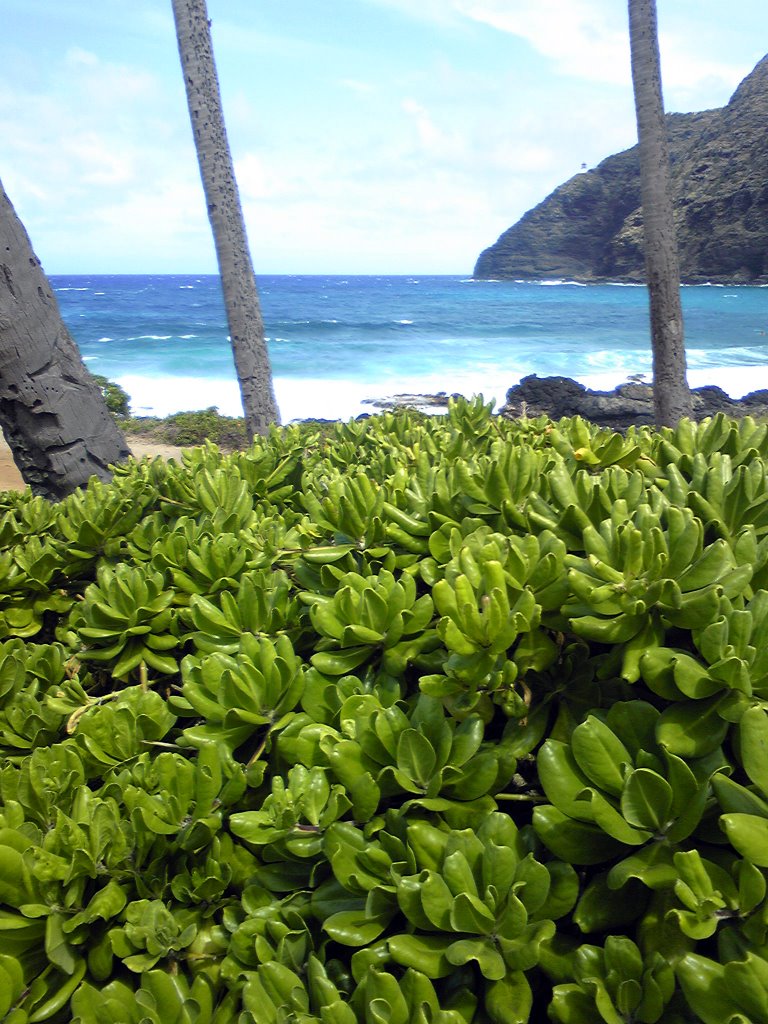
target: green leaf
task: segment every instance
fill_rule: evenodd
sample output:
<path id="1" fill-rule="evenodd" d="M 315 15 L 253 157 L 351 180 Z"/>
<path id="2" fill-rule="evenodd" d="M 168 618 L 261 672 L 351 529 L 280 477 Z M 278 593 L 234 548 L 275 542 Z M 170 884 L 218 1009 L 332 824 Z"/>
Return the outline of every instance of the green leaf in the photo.
<path id="1" fill-rule="evenodd" d="M 731 845 L 743 856 L 759 867 L 768 867 L 768 819 L 758 817 L 750 814 L 736 813 L 731 813 L 720 816 L 720 826 L 726 834 Z"/>
<path id="2" fill-rule="evenodd" d="M 450 917 L 453 930 L 478 934 L 489 934 L 494 928 L 496 922 L 494 914 L 478 897 L 470 893 L 461 893 L 455 898 Z"/>
<path id="3" fill-rule="evenodd" d="M 585 888 L 573 912 L 573 920 L 583 934 L 587 934 L 603 931 L 625 931 L 645 910 L 649 897 L 648 889 L 635 879 L 629 878 L 618 893 L 609 887 L 606 875 L 598 875 Z M 670 873 L 674 880 L 674 871 Z"/>
<path id="4" fill-rule="evenodd" d="M 688 953 L 679 960 L 676 966 L 676 972 L 684 993 L 687 1003 L 704 1024 L 722 1024 L 731 1020 L 739 1008 L 726 985 L 723 966 L 696 953 Z"/>
<path id="5" fill-rule="evenodd" d="M 490 1024 L 528 1024 L 533 1003 L 532 991 L 523 971 L 514 971 L 508 973 L 506 977 L 500 980 L 491 982 L 486 986 L 485 1001 L 485 1008 Z"/>
<path id="6" fill-rule="evenodd" d="M 757 785 L 764 795 L 768 797 L 768 714 L 762 707 L 754 706 L 745 711 L 739 724 L 739 735 L 741 747 L 741 759 L 745 769 L 751 780 Z"/>
<path id="7" fill-rule="evenodd" d="M 45 950 L 49 961 L 65 974 L 70 975 L 75 971 L 78 962 L 66 937 L 63 930 L 64 916 L 59 913 L 53 913 L 48 916 L 46 924 Z"/>
<path id="8" fill-rule="evenodd" d="M 497 981 L 504 978 L 507 970 L 503 957 L 489 940 L 475 939 L 461 939 L 451 944 L 446 950 L 445 956 L 450 963 L 456 966 L 461 966 L 475 961 L 483 977 L 492 981 Z"/>
<path id="9" fill-rule="evenodd" d="M 632 772 L 627 779 L 621 798 L 621 812 L 629 823 L 639 828 L 661 831 L 667 825 L 673 801 L 673 792 L 668 782 L 654 771 L 642 768 Z"/>
<path id="10" fill-rule="evenodd" d="M 446 959 L 445 952 L 454 940 L 451 936 L 409 935 L 397 935 L 388 940 L 389 952 L 397 964 L 420 971 L 433 979 L 445 977 L 454 971 L 453 965 Z"/>
<path id="11" fill-rule="evenodd" d="M 536 833 L 548 849 L 558 858 L 568 863 L 576 865 L 585 865 L 598 864 L 611 859 L 621 852 L 625 847 L 593 824 L 569 818 L 555 807 L 548 805 L 534 807 L 533 816 L 533 823 Z"/>
<path id="12" fill-rule="evenodd" d="M 370 917 L 364 908 L 359 910 L 345 911 L 334 914 L 323 923 L 323 929 L 336 941 L 348 946 L 360 947 L 374 941 L 384 930 L 389 922 L 391 915 L 383 915 L 376 917 Z"/>
<path id="13" fill-rule="evenodd" d="M 0 846 L 0 902 L 13 907 L 36 901 L 36 894 L 30 874 L 21 852 L 8 846 Z"/>
<path id="14" fill-rule="evenodd" d="M 571 747 L 575 760 L 579 767 L 595 786 L 615 796 L 621 795 L 623 784 L 624 769 L 632 764 L 632 758 L 626 747 L 607 725 L 590 714 L 586 720 L 575 728 L 571 738 Z"/>
<path id="15" fill-rule="evenodd" d="M 723 695 L 699 701 L 686 701 L 669 707 L 662 712 L 656 726 L 656 739 L 659 744 L 681 758 L 698 758 L 713 752 L 721 745 L 729 729 L 729 724 L 720 717 L 719 710 L 725 699 Z"/>
<path id="16" fill-rule="evenodd" d="M 547 739 L 539 751 L 537 761 L 539 779 L 547 797 L 560 811 L 572 818 L 587 821 L 594 820 L 588 802 L 576 799 L 589 785 L 589 779 L 580 769 L 568 744 L 554 739 Z"/>
<path id="17" fill-rule="evenodd" d="M 436 764 L 436 755 L 431 743 L 422 735 L 414 729 L 406 729 L 400 735 L 397 746 L 397 766 L 411 779 L 421 784 L 426 788 L 435 770 Z"/>
<path id="18" fill-rule="evenodd" d="M 597 1024 L 595 1001 L 577 984 L 560 984 L 554 988 L 549 1010 L 552 1019 L 563 1024 Z"/>
<path id="19" fill-rule="evenodd" d="M 371 1024 L 410 1024 L 410 1016 L 408 1007 L 397 980 L 390 974 L 370 969 L 367 974 L 365 981 L 365 995 L 368 1012 L 367 1016 L 371 1017 Z"/>

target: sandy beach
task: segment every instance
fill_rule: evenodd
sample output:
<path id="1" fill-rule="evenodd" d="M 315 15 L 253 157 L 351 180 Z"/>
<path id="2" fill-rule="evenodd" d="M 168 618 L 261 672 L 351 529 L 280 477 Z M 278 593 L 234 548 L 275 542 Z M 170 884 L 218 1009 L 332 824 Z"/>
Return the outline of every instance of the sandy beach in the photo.
<path id="1" fill-rule="evenodd" d="M 23 491 L 26 487 L 18 469 L 15 464 L 8 444 L 0 433 L 0 491 L 4 490 Z M 171 445 L 151 443 L 131 439 L 129 446 L 133 455 L 138 459 L 148 456 L 152 458 L 159 456 L 166 458 L 179 457 L 182 449 Z"/>

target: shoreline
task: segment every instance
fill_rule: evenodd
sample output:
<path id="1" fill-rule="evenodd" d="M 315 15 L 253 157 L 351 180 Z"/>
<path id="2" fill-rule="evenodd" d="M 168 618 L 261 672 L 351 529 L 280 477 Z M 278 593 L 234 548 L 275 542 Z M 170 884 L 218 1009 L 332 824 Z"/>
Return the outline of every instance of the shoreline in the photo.
<path id="1" fill-rule="evenodd" d="M 645 423 L 651 414 L 651 374 L 640 373 L 628 376 L 612 370 L 570 377 L 530 374 L 503 390 L 504 398 L 485 394 L 485 402 L 493 398 L 496 412 L 520 416 L 519 403 L 532 410 L 534 415 L 545 413 L 556 420 L 562 416 L 577 415 L 613 429 L 625 429 L 628 422 Z M 742 406 L 741 416 L 747 412 L 768 417 L 768 366 L 760 365 L 752 367 L 742 366 L 719 367 L 714 373 L 717 383 L 712 380 L 713 369 L 689 369 L 687 376 L 694 398 L 694 418 L 712 415 L 719 411 L 738 416 L 737 407 Z M 408 390 L 359 400 L 357 410 L 335 408 L 330 415 L 314 415 L 307 409 L 301 417 L 283 418 L 283 424 L 311 421 L 323 422 L 344 421 L 363 415 L 374 415 L 401 407 L 429 414 L 445 413 L 451 397 L 477 397 L 471 388 L 449 390 Z M 181 446 L 141 438 L 128 433 L 126 439 L 130 453 L 138 460 L 149 458 L 179 459 L 185 449 Z M 8 443 L 0 431 L 0 491 L 24 491 L 26 486 L 15 463 Z M 750 373 L 748 390 L 744 372 Z M 611 411 L 603 407 L 612 404 Z M 567 393 L 563 399 L 563 385 Z"/>
<path id="2" fill-rule="evenodd" d="M 483 394 L 485 401 L 495 400 L 497 410 L 504 404 L 507 392 L 533 371 L 544 377 L 552 374 L 531 368 L 514 366 L 508 369 L 494 368 L 486 372 L 429 374 L 406 376 L 399 380 L 366 383 L 350 378 L 296 379 L 274 376 L 274 385 L 283 423 L 312 419 L 349 419 L 365 413 L 373 414 L 396 393 L 431 396 L 440 393 L 471 395 Z M 169 387 L 165 378 L 151 378 L 133 374 L 117 376 L 114 380 L 130 395 L 132 415 L 166 417 L 180 411 L 195 411 L 188 406 L 181 410 L 176 395 L 180 393 L 192 401 L 201 393 L 201 378 L 175 377 L 173 389 Z M 688 380 L 691 389 L 716 384 L 736 401 L 752 391 L 768 388 L 768 365 L 756 362 L 714 366 L 696 366 L 695 348 L 689 355 Z M 206 404 L 198 404 L 198 411 L 214 405 L 222 416 L 243 416 L 239 389 L 236 379 L 207 381 Z M 581 372 L 568 372 L 568 376 L 592 390 L 611 390 L 631 380 L 626 367 L 614 368 L 596 365 Z M 651 382 L 650 355 L 633 367 L 630 375 L 641 374 L 644 381 Z"/>

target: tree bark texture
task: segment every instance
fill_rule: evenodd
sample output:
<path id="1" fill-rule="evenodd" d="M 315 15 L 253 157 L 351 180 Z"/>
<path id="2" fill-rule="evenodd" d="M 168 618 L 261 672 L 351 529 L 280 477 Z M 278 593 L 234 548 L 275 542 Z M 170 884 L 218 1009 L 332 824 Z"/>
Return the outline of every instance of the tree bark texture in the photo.
<path id="1" fill-rule="evenodd" d="M 205 0 L 172 0 L 180 57 L 193 133 L 210 222 L 214 239 L 235 364 L 240 387 L 248 436 L 267 433 L 270 425 L 279 421 L 258 295 L 230 148 L 228 143 Z"/>
<path id="2" fill-rule="evenodd" d="M 106 481 L 110 476 L 109 465 L 125 460 L 130 454 L 122 435 L 108 411 L 101 392 L 82 361 L 78 350 L 61 317 L 58 304 L 25 230 L 0 182 L 0 425 L 22 476 L 35 493 L 57 501 L 95 476 Z"/>
<path id="3" fill-rule="evenodd" d="M 692 414 L 692 399 L 687 383 L 678 253 L 671 196 L 667 131 L 664 115 L 655 0 L 628 0 L 632 74 L 638 132 L 646 273 L 649 292 L 655 411 L 657 426 L 673 426 L 682 418 Z"/>

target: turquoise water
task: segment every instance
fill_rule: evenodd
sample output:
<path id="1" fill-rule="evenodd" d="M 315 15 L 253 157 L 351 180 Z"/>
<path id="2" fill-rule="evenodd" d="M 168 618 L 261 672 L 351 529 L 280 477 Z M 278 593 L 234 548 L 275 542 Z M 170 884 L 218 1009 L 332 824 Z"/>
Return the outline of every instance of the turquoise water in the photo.
<path id="1" fill-rule="evenodd" d="M 365 400 L 402 392 L 482 393 L 501 402 L 508 388 L 528 374 L 564 374 L 598 387 L 612 386 L 634 373 L 651 374 L 646 292 L 643 287 L 474 281 L 457 277 L 347 277 L 283 276 L 260 278 L 259 287 L 277 395 L 284 421 L 303 416 L 347 417 L 370 409 Z M 64 317 L 91 369 L 121 383 L 131 396 L 133 412 L 160 414 L 215 405 L 225 414 L 239 414 L 240 404 L 217 276 L 58 276 L 51 279 Z M 682 289 L 691 384 L 718 384 L 735 396 L 768 384 L 768 288 L 701 286 Z"/>

